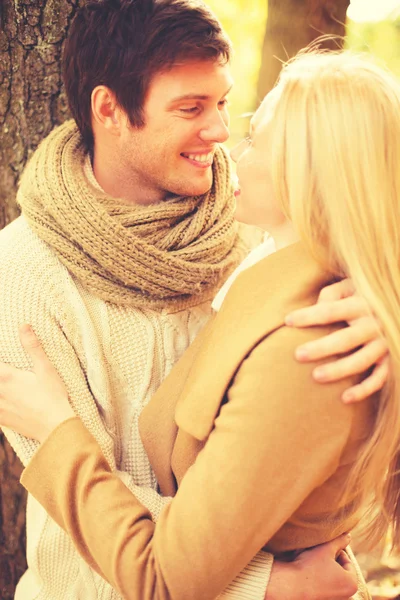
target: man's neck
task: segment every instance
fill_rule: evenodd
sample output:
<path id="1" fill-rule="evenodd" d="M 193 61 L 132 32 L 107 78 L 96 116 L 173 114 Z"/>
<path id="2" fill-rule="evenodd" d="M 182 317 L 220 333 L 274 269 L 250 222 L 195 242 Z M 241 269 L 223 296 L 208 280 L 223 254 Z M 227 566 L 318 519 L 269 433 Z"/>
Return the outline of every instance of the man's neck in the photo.
<path id="1" fill-rule="evenodd" d="M 98 153 L 95 153 L 91 162 L 92 168 L 93 176 L 98 185 L 105 193 L 113 198 L 121 200 L 126 204 L 130 204 L 146 206 L 158 203 L 165 199 L 165 194 L 161 190 L 157 193 L 154 189 L 150 189 L 146 188 L 120 172 L 120 169 L 115 165 L 116 161 L 111 160 L 107 161 L 102 160 Z"/>

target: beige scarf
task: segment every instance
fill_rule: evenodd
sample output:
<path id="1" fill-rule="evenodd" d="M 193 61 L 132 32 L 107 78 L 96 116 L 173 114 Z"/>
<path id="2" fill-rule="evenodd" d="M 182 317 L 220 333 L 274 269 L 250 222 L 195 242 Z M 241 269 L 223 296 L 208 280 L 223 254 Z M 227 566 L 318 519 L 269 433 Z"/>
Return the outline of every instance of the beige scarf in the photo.
<path id="1" fill-rule="evenodd" d="M 103 299 L 112 303 L 151 308 L 167 308 L 176 311 L 211 298 L 241 258 L 235 223 L 229 158 L 221 147 L 216 153 L 213 168 L 213 186 L 206 195 L 195 197 L 177 197 L 149 206 L 129 205 L 107 195 L 90 184 L 83 172 L 86 154 L 78 129 L 73 121 L 68 121 L 56 129 L 42 142 L 25 169 L 18 193 L 17 200 L 32 229 L 54 250 L 68 270 L 92 292 Z"/>

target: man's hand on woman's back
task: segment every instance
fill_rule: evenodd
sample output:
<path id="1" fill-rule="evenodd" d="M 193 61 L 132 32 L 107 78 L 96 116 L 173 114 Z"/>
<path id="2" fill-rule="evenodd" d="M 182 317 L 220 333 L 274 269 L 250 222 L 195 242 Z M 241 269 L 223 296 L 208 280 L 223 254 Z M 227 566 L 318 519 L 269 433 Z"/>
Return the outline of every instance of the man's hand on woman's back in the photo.
<path id="1" fill-rule="evenodd" d="M 345 549 L 350 540 L 350 536 L 345 534 L 332 541 L 303 552 L 292 562 L 285 562 L 275 561 L 273 567 L 266 595 L 264 600 L 349 600 L 357 591 L 357 574 L 353 564 L 347 555 Z"/>

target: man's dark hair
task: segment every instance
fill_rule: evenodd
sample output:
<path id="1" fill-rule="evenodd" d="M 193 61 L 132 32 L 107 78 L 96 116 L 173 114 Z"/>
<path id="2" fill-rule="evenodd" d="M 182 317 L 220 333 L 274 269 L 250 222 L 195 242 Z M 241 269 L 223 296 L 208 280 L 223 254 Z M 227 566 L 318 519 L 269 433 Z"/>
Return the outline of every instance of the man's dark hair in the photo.
<path id="1" fill-rule="evenodd" d="M 132 126 L 142 127 L 144 123 L 143 105 L 149 85 L 155 74 L 168 70 L 176 64 L 192 60 L 219 60 L 224 63 L 229 62 L 231 51 L 230 43 L 217 19 L 206 5 L 200 0 L 91 0 L 78 11 L 69 31 L 63 54 L 63 76 L 70 109 L 88 148 L 92 149 L 94 144 L 91 122 L 91 93 L 96 86 L 105 85 L 114 92 L 119 106 L 126 112 Z"/>

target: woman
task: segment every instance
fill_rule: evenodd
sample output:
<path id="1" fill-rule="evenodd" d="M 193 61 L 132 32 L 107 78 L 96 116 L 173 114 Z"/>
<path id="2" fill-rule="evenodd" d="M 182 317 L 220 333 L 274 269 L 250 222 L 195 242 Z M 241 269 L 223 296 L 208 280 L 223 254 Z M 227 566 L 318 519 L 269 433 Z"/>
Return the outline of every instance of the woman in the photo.
<path id="1" fill-rule="evenodd" d="M 24 473 L 23 483 L 73 539 L 85 559 L 111 582 L 125 598 L 214 598 L 262 547 L 285 559 L 350 530 L 368 511 L 371 493 L 374 497 L 370 529 L 378 539 L 392 520 L 395 544 L 399 544 L 397 471 L 400 423 L 396 399 L 400 342 L 400 293 L 397 218 L 400 178 L 396 171 L 400 158 L 400 86 L 394 78 L 364 58 L 340 53 L 302 55 L 285 68 L 277 86 L 266 98 L 252 120 L 252 136 L 234 151 L 241 188 L 238 198 L 238 218 L 262 225 L 273 237 L 278 251 L 242 273 L 231 287 L 216 318 L 205 328 L 141 416 L 141 436 L 163 493 L 176 495 L 154 526 L 149 514 L 111 472 L 95 441 L 70 409 L 63 384 L 53 375 L 37 388 L 37 376 L 31 375 L 35 398 L 46 395 L 46 407 L 51 398 L 56 415 L 41 415 L 34 434 L 40 441 L 46 440 Z M 311 380 L 312 365 L 298 365 L 293 359 L 294 348 L 321 335 L 321 329 L 298 331 L 284 325 L 287 312 L 312 304 L 325 285 L 348 276 L 376 313 L 386 337 L 395 369 L 377 404 L 377 396 L 347 408 L 339 401 L 343 391 L 359 377 L 320 387 Z M 40 359 L 35 367 L 38 377 L 44 364 Z"/>

